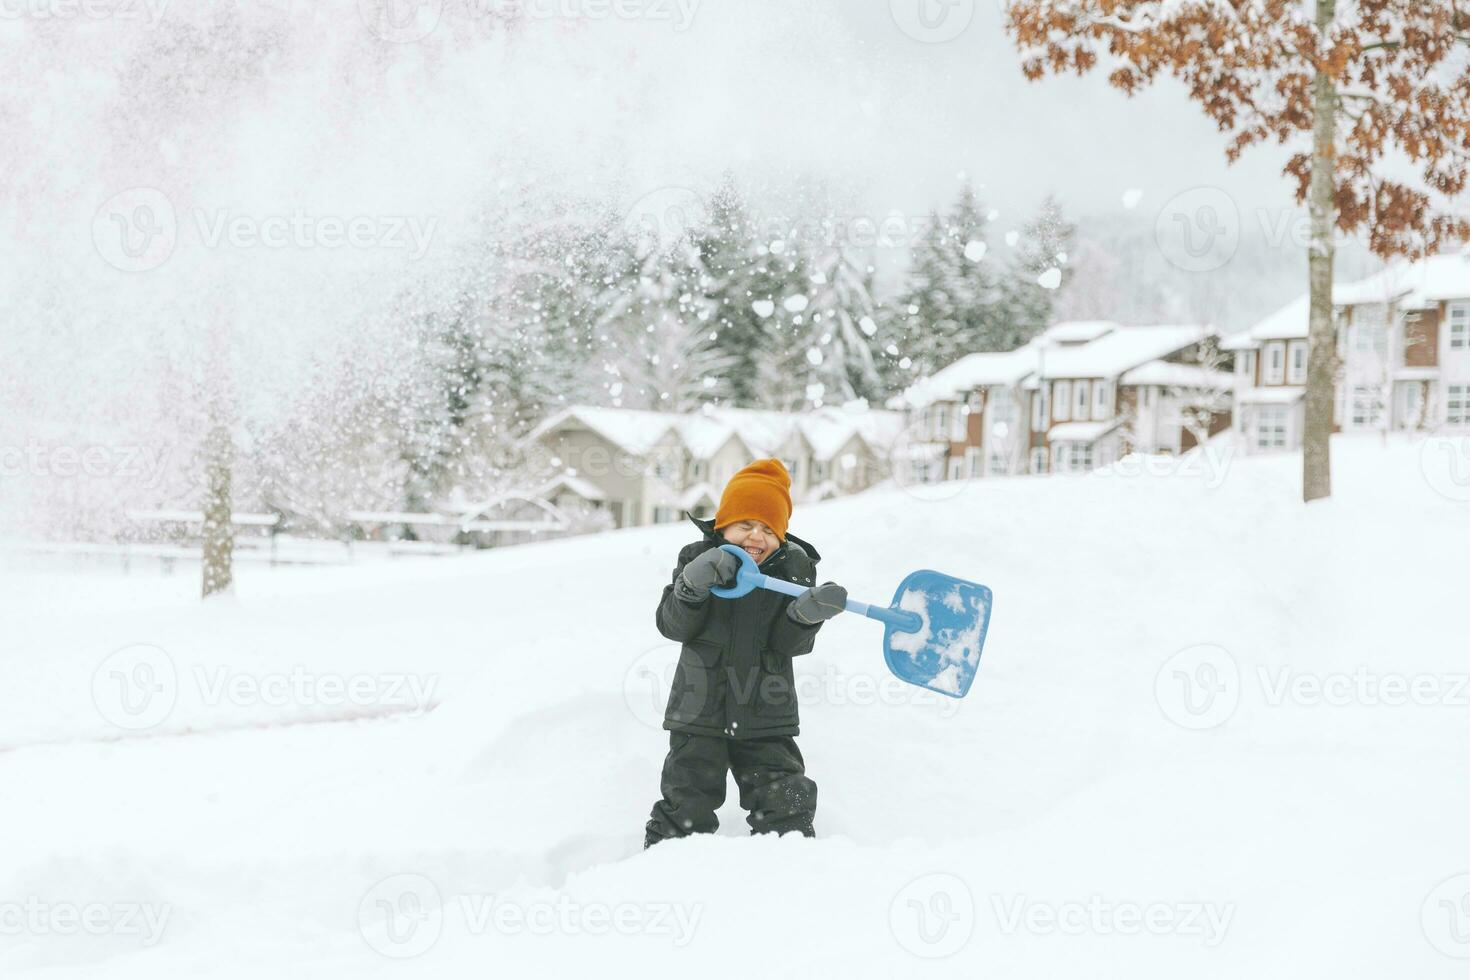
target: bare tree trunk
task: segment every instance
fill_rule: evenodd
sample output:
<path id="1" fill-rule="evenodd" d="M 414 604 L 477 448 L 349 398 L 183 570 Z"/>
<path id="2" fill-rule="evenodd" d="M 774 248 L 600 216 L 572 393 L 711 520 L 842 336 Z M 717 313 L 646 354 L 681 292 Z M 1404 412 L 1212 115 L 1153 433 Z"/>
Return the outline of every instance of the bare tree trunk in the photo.
<path id="1" fill-rule="evenodd" d="M 1332 292 L 1334 259 L 1333 231 L 1336 214 L 1334 195 L 1337 96 L 1332 78 L 1319 68 L 1313 82 L 1314 102 L 1313 153 L 1308 205 L 1311 225 L 1311 239 L 1308 258 L 1310 307 L 1308 380 L 1305 398 L 1303 444 L 1303 501 L 1308 502 L 1331 495 L 1330 446 L 1337 356 Z M 1316 21 L 1320 37 L 1325 38 L 1335 13 L 1336 0 L 1317 0 Z"/>
<path id="2" fill-rule="evenodd" d="M 233 446 L 227 420 L 212 410 L 205 450 L 206 486 L 203 529 L 202 594 L 204 598 L 228 590 L 232 582 L 232 559 L 234 544 L 234 530 L 232 520 L 232 495 L 231 486 Z"/>
<path id="3" fill-rule="evenodd" d="M 234 450 L 231 428 L 233 417 L 232 378 L 230 370 L 229 345 L 233 327 L 233 297 L 227 284 L 217 288 L 209 314 L 210 330 L 205 372 L 207 411 L 204 451 L 205 499 L 203 503 L 202 556 L 202 598 L 229 591 L 232 582 L 232 564 L 234 545 L 232 478 Z"/>

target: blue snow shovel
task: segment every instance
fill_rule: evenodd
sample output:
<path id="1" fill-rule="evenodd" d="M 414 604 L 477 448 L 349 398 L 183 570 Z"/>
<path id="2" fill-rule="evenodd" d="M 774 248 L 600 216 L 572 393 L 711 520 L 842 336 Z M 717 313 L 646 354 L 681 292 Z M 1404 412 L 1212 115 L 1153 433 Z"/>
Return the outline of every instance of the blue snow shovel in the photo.
<path id="1" fill-rule="evenodd" d="M 890 607 L 880 607 L 848 598 L 844 609 L 885 623 L 884 657 L 891 672 L 905 682 L 955 698 L 964 698 L 974 680 L 989 622 L 993 597 L 990 588 L 928 569 L 911 572 L 899 585 Z M 711 588 L 712 594 L 724 598 L 740 598 L 758 587 L 796 597 L 808 588 L 761 573 L 752 557 L 737 545 L 725 544 L 719 547 L 737 556 L 741 563 L 734 586 Z"/>

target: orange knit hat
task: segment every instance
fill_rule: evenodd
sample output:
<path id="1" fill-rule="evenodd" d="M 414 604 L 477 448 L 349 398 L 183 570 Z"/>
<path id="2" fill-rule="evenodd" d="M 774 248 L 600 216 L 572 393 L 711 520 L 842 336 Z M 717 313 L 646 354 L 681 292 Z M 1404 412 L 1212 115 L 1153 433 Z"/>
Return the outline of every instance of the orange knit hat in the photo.
<path id="1" fill-rule="evenodd" d="M 788 522 L 792 511 L 789 473 L 779 459 L 759 459 L 736 472 L 725 486 L 715 517 L 714 527 L 718 529 L 742 520 L 758 520 L 770 527 L 779 539 L 784 541 Z"/>

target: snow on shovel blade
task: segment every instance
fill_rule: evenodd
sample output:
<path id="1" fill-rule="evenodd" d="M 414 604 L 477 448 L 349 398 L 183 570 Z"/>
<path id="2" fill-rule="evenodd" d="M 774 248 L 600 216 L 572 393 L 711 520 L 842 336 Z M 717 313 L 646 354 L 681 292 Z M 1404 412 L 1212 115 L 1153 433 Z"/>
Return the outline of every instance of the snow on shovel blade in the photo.
<path id="1" fill-rule="evenodd" d="M 891 623 L 885 624 L 884 651 L 888 669 L 905 682 L 956 698 L 964 698 L 975 678 L 988 627 L 992 603 L 992 591 L 984 586 L 927 569 L 909 573 L 897 589 L 891 608 L 917 613 L 923 621 L 918 631 L 907 631 Z"/>

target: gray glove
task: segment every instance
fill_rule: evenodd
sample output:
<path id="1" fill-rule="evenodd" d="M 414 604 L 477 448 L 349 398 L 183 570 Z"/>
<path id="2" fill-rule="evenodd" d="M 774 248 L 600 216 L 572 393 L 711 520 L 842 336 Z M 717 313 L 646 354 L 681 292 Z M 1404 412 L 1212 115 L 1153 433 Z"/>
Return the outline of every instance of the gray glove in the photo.
<path id="1" fill-rule="evenodd" d="M 791 602 L 787 609 L 787 613 L 793 620 L 804 625 L 814 625 L 832 618 L 844 610 L 847 599 L 847 592 L 845 588 L 833 582 L 827 582 L 809 589 Z"/>
<path id="2" fill-rule="evenodd" d="M 682 598 L 692 602 L 699 602 L 708 598 L 710 587 L 734 585 L 741 561 L 734 555 L 720 548 L 711 548 L 689 561 L 682 571 L 677 591 Z"/>

